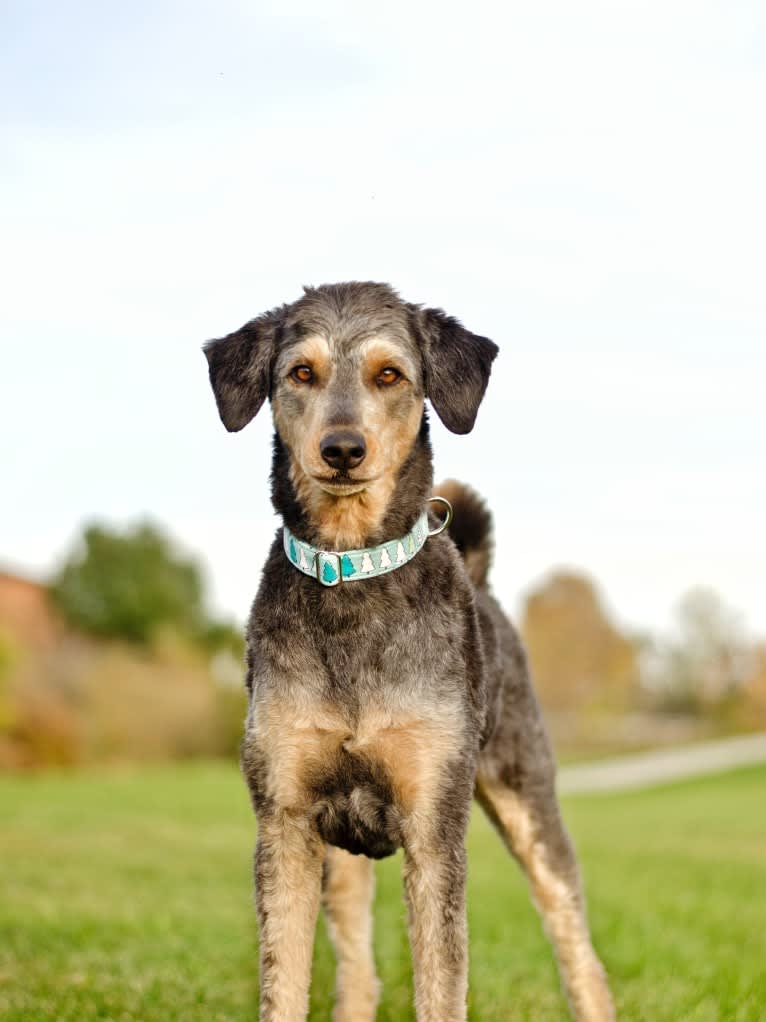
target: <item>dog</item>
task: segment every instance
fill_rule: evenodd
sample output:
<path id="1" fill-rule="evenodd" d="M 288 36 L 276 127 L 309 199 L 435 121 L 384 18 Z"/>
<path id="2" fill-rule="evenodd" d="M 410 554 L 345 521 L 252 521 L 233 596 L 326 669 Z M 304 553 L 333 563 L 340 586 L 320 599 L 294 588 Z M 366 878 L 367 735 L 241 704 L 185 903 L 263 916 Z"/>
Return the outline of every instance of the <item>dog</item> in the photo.
<path id="1" fill-rule="evenodd" d="M 269 553 L 247 628 L 246 684 L 250 699 L 241 761 L 257 819 L 255 886 L 260 938 L 260 1022 L 298 1022 L 307 1016 L 315 921 L 322 903 L 337 957 L 336 1022 L 373 1022 L 379 993 L 371 946 L 372 861 L 401 849 L 418 1022 L 459 1022 L 466 1018 L 467 959 L 465 834 L 474 795 L 524 870 L 558 960 L 563 985 L 577 1022 L 604 1022 L 615 1017 L 605 972 L 591 944 L 575 853 L 561 819 L 554 787 L 554 764 L 520 639 L 488 589 L 493 523 L 485 505 L 469 488 L 450 481 L 432 499 L 432 455 L 425 398 L 450 431 L 464 435 L 472 429 L 498 348 L 443 312 L 404 302 L 388 284 L 352 282 L 306 289 L 298 301 L 271 310 L 204 348 L 219 415 L 229 432 L 243 429 L 269 397 L 274 421 L 272 500 L 284 523 Z"/>

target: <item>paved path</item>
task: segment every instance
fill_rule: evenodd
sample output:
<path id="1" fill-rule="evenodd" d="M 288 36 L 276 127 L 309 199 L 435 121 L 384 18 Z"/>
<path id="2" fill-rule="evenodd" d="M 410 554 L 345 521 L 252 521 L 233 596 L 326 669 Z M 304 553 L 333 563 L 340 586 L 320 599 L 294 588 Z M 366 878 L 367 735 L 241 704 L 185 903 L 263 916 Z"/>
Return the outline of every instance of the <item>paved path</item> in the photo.
<path id="1" fill-rule="evenodd" d="M 666 782 L 710 774 L 735 767 L 766 762 L 766 732 L 752 735 L 716 740 L 684 747 L 654 751 L 587 764 L 580 764 L 562 767 L 558 773 L 558 791 L 563 794 L 573 794 L 624 790 L 648 787 Z"/>

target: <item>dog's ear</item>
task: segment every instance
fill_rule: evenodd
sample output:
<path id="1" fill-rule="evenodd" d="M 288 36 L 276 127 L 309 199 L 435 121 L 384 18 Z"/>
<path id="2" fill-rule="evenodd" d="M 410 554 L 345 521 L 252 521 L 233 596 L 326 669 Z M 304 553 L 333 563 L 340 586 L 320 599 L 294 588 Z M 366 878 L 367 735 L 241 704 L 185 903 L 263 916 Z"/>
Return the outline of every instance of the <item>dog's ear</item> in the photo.
<path id="1" fill-rule="evenodd" d="M 458 434 L 468 433 L 472 428 L 489 380 L 492 362 L 499 351 L 497 346 L 488 338 L 474 334 L 467 330 L 454 318 L 437 309 L 420 309 L 413 307 L 412 316 L 413 328 L 420 345 L 423 359 L 425 392 L 443 423 L 451 431 Z"/>
<path id="2" fill-rule="evenodd" d="M 271 369 L 275 353 L 277 338 L 282 322 L 282 308 L 263 315 L 245 324 L 241 329 L 222 338 L 207 342 L 203 349 L 208 361 L 210 380 L 221 419 L 227 430 L 231 432 L 239 431 L 251 421 L 269 395 L 271 387 Z"/>

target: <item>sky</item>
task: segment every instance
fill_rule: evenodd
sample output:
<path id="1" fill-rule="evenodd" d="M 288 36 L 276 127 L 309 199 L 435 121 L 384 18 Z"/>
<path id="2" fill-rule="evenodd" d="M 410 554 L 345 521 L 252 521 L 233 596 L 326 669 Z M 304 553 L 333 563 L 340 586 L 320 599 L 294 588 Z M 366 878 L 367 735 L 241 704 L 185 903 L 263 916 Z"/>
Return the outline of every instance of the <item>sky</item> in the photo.
<path id="1" fill-rule="evenodd" d="M 42 578 L 55 567 L 87 520 L 121 525 L 151 515 L 204 560 L 216 608 L 244 621 L 277 523 L 268 499 L 271 424 L 266 410 L 240 434 L 228 435 L 218 421 L 200 345 L 301 292 L 301 285 L 356 279 L 388 280 L 408 300 L 443 308 L 501 347 L 486 398 L 473 433 L 454 437 L 432 415 L 437 477 L 463 478 L 486 496 L 496 516 L 495 591 L 510 611 L 557 566 L 594 576 L 616 620 L 633 630 L 666 629 L 680 595 L 695 584 L 714 587 L 753 633 L 766 635 L 766 476 L 764 472 L 766 332 L 766 10 L 758 2 L 492 2 L 457 3 L 233 2 L 60 3 L 28 0 L 0 5 L 0 203 L 1 231 L 0 565 Z"/>

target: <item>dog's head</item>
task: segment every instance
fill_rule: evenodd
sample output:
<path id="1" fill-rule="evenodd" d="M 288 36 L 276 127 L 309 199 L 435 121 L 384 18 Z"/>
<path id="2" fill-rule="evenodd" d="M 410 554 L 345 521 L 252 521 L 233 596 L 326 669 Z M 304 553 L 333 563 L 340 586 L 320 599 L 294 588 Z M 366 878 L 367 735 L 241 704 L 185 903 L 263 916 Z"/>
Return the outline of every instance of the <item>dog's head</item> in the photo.
<path id="1" fill-rule="evenodd" d="M 377 490 L 388 493 L 419 432 L 426 396 L 450 431 L 466 434 L 473 426 L 498 348 L 488 339 L 473 334 L 439 310 L 425 309 L 404 302 L 385 284 L 355 282 L 308 289 L 298 301 L 263 314 L 234 333 L 204 345 L 221 420 L 229 431 L 239 431 L 254 417 L 268 396 L 271 400 L 276 430 L 289 451 L 293 481 L 303 499 L 322 494 L 337 498 Z"/>

